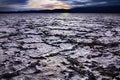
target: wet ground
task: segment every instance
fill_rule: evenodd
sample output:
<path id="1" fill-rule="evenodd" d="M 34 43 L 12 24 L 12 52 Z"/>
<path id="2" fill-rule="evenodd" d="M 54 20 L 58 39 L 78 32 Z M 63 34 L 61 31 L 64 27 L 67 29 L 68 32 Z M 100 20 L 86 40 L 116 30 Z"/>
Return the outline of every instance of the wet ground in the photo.
<path id="1" fill-rule="evenodd" d="M 120 80 L 120 15 L 118 14 L 70 14 L 66 13 L 52 14 L 36 14 L 30 13 L 32 14 L 0 14 L 0 80 Z"/>

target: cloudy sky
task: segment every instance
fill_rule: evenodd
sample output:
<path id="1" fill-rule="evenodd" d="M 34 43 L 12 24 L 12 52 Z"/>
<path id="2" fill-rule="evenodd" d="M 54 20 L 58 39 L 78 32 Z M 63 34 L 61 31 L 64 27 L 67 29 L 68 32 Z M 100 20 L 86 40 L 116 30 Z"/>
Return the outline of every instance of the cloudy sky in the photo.
<path id="1" fill-rule="evenodd" d="M 70 9 L 76 7 L 84 7 L 88 6 L 86 7 L 93 6 L 111 6 L 120 5 L 120 0 L 0 0 L 0 11 L 13 11 L 28 10 L 47 10 L 62 9 Z"/>

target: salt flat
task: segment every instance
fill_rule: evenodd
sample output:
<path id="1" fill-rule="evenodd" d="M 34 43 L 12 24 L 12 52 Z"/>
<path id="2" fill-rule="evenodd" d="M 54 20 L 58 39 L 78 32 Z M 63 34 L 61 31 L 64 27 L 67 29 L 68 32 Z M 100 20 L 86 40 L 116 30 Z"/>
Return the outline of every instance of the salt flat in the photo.
<path id="1" fill-rule="evenodd" d="M 57 13 L 51 14 L 27 13 L 21 14 L 17 13 L 19 14 L 0 14 L 0 80 L 56 80 L 114 80 L 119 80 L 120 78 L 120 15 L 118 14 L 81 14 L 73 13 L 75 14 L 65 13 Z"/>

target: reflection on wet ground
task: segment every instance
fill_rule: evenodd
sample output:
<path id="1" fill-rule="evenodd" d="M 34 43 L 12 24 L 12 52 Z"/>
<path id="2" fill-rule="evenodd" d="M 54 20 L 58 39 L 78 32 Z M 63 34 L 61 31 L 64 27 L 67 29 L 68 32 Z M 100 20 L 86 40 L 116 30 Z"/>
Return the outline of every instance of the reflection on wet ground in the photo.
<path id="1" fill-rule="evenodd" d="M 63 14 L 0 14 L 0 80 L 56 80 L 114 80 L 120 80 L 120 16 L 117 14 L 71 14 L 65 13 Z"/>

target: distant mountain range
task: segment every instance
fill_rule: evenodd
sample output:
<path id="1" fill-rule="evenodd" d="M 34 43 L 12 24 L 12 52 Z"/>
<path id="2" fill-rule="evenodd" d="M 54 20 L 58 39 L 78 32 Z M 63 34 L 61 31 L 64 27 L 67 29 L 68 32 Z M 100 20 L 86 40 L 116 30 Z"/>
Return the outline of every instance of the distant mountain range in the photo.
<path id="1" fill-rule="evenodd" d="M 0 13 L 66 13 L 64 12 L 73 13 L 120 13 L 120 5 L 116 5 L 118 6 L 99 6 L 85 7 L 80 7 L 74 8 L 67 10 L 63 9 L 49 10 L 34 10 L 20 11 L 0 11 Z"/>

